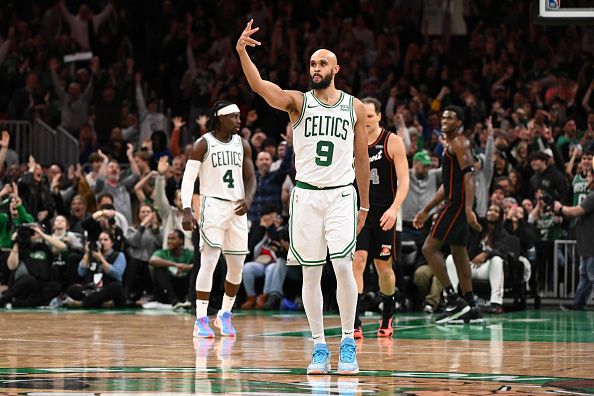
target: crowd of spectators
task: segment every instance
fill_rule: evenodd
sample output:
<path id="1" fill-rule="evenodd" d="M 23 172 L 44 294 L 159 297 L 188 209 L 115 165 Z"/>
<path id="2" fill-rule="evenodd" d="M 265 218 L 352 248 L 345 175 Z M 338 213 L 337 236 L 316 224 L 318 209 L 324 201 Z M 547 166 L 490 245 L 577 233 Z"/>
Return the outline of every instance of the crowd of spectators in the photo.
<path id="1" fill-rule="evenodd" d="M 54 127 L 61 126 L 79 140 L 80 164 L 65 169 L 57 157 L 54 163 L 40 164 L 33 157 L 19 158 L 6 131 L 0 141 L 0 281 L 11 286 L 0 296 L 0 302 L 17 305 L 48 304 L 55 296 L 73 306 L 125 305 L 147 295 L 171 305 L 185 301 L 185 284 L 192 284 L 190 250 L 194 249 L 191 233 L 182 231 L 180 188 L 188 145 L 208 130 L 209 108 L 218 99 L 233 101 L 242 109 L 242 135 L 251 143 L 259 188 L 248 216 L 252 225 L 246 280 L 246 308 L 263 307 L 272 293 L 271 308 L 299 306 L 298 295 L 281 287 L 299 277 L 283 268 L 288 236 L 283 228 L 288 212 L 288 197 L 293 184 L 292 149 L 281 137 L 289 126 L 287 114 L 272 109 L 248 88 L 233 47 L 247 20 L 253 18 L 262 45 L 251 52 L 264 77 L 287 89 L 309 90 L 308 61 L 312 51 L 323 46 L 335 51 L 341 68 L 335 78 L 337 87 L 358 97 L 372 96 L 381 100 L 384 127 L 403 136 L 411 169 L 411 190 L 402 211 L 404 233 L 417 244 L 424 236 L 410 227 L 413 217 L 440 184 L 439 161 L 445 145 L 440 132 L 440 114 L 445 105 L 454 104 L 464 108 L 464 131 L 474 144 L 478 172 L 477 214 L 485 219 L 499 207 L 504 230 L 519 239 L 522 253 L 535 266 L 532 289 L 542 289 L 552 267 L 554 239 L 572 239 L 572 224 L 553 210 L 553 201 L 575 206 L 588 193 L 594 142 L 594 28 L 574 25 L 547 27 L 532 22 L 529 1 L 461 1 L 467 34 L 452 36 L 450 16 L 443 18 L 442 35 L 430 36 L 421 0 L 361 1 L 169 1 L 8 1 L 0 11 L 0 119 L 33 121 L 39 118 Z M 266 277 L 262 297 L 256 299 L 260 286 L 255 278 Z M 432 287 L 424 266 L 426 290 Z M 434 292 L 426 301 L 435 308 Z M 277 269 L 269 269 L 270 262 L 281 263 Z M 422 257 L 413 265 L 422 267 Z"/>

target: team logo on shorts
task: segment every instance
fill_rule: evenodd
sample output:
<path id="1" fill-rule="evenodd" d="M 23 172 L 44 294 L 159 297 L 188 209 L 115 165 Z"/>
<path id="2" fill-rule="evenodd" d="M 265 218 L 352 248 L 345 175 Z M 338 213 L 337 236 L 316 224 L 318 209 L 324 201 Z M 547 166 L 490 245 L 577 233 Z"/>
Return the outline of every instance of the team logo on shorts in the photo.
<path id="1" fill-rule="evenodd" d="M 383 245 L 382 244 L 381 249 L 379 256 L 381 257 L 390 256 L 391 254 L 391 246 L 389 245 Z"/>

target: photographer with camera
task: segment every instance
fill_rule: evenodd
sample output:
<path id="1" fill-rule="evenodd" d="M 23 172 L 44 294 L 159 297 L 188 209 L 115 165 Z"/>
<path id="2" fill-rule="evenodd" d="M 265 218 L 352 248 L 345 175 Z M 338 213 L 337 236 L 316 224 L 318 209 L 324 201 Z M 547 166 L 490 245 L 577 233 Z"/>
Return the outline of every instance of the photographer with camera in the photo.
<path id="1" fill-rule="evenodd" d="M 536 264 L 531 287 L 536 287 L 535 292 L 543 289 L 545 285 L 541 283 L 546 278 L 549 283 L 548 287 L 552 289 L 554 258 L 554 240 L 563 239 L 567 236 L 565 230 L 562 226 L 563 218 L 554 214 L 553 207 L 554 199 L 548 190 L 542 189 L 538 189 L 535 195 L 536 199 L 536 204 L 534 208 L 530 213 L 528 217 L 528 222 L 534 225 L 535 231 L 535 236 Z M 539 305 L 537 296 L 535 306 Z M 545 269 L 547 276 L 543 276 Z"/>
<path id="2" fill-rule="evenodd" d="M 52 267 L 54 279 L 61 284 L 63 291 L 71 284 L 76 283 L 78 277 L 77 273 L 78 263 L 80 262 L 84 248 L 79 236 L 69 230 L 69 222 L 65 216 L 59 215 L 54 218 L 53 227 L 52 240 L 45 239 L 54 256 Z M 55 241 L 62 242 L 58 245 Z"/>
<path id="3" fill-rule="evenodd" d="M 7 260 L 8 269 L 12 271 L 9 282 L 9 287 L 0 297 L 0 307 L 10 303 L 14 307 L 33 307 L 46 305 L 60 293 L 60 285 L 52 280 L 51 273 L 52 253 L 44 241 L 50 241 L 58 246 L 65 246 L 62 242 L 43 232 L 36 223 L 18 225 L 14 234 L 14 243 Z"/>
<path id="4" fill-rule="evenodd" d="M 97 243 L 88 242 L 84 255 L 78 266 L 78 275 L 84 279 L 84 285 L 78 284 L 72 285 L 68 288 L 67 293 L 69 298 L 63 303 L 67 306 L 72 307 L 97 308 L 108 304 L 109 300 L 117 307 L 122 305 L 123 295 L 122 281 L 124 272 L 126 268 L 126 259 L 124 254 L 114 249 L 114 238 L 109 232 L 100 232 Z"/>
<path id="5" fill-rule="evenodd" d="M 83 221 L 81 226 L 87 232 L 87 242 L 97 242 L 100 232 L 107 232 L 113 236 L 114 248 L 117 251 L 124 251 L 125 247 L 125 241 L 124 232 L 116 223 L 116 212 L 114 206 L 110 204 L 104 204 L 88 218 Z"/>

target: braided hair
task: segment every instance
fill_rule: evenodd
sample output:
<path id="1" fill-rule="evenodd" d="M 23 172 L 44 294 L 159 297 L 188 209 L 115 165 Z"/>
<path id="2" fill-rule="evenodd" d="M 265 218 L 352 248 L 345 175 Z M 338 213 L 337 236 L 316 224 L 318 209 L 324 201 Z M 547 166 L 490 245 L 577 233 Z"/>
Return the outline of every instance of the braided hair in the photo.
<path id="1" fill-rule="evenodd" d="M 211 111 L 210 119 L 209 124 L 209 130 L 214 131 L 217 129 L 220 123 L 219 117 L 217 116 L 217 112 L 221 109 L 228 106 L 233 104 L 232 102 L 224 100 L 220 100 L 215 103 L 212 108 Z"/>

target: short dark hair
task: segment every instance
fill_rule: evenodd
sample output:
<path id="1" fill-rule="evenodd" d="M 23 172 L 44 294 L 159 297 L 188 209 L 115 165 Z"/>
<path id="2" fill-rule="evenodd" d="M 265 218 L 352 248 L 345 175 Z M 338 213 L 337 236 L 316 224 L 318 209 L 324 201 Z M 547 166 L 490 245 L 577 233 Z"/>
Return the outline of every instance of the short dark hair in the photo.
<path id="1" fill-rule="evenodd" d="M 106 234 L 110 240 L 111 242 L 115 242 L 115 237 L 113 233 L 103 230 L 98 234 Z"/>
<path id="2" fill-rule="evenodd" d="M 175 229 L 171 231 L 174 232 L 183 242 L 185 238 L 184 232 L 179 229 Z"/>
<path id="3" fill-rule="evenodd" d="M 115 212 L 115 208 L 114 205 L 110 204 L 104 204 L 99 207 L 100 210 L 114 210 Z"/>
<path id="4" fill-rule="evenodd" d="M 364 104 L 370 103 L 374 105 L 374 107 L 376 114 L 379 114 L 381 111 L 381 104 L 379 100 L 373 97 L 366 97 L 361 100 L 361 102 Z"/>
<path id="5" fill-rule="evenodd" d="M 464 120 L 464 113 L 462 108 L 458 106 L 452 105 L 445 107 L 444 111 L 451 111 L 455 113 L 458 120 L 462 122 L 463 124 Z"/>
<path id="6" fill-rule="evenodd" d="M 102 199 L 106 197 L 110 199 L 112 203 L 113 201 L 114 203 L 114 198 L 112 194 L 105 192 L 100 194 L 97 197 L 97 201 L 98 203 L 101 202 Z"/>
<path id="7" fill-rule="evenodd" d="M 531 162 L 535 160 L 540 160 L 546 162 L 547 162 L 550 157 L 548 155 L 541 151 L 535 151 L 537 152 L 532 152 L 529 158 L 529 162 Z"/>

